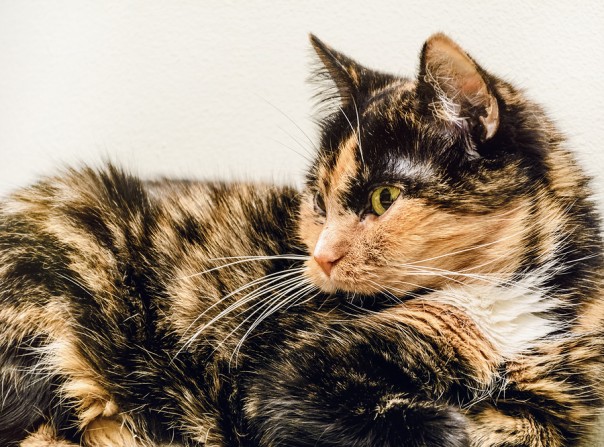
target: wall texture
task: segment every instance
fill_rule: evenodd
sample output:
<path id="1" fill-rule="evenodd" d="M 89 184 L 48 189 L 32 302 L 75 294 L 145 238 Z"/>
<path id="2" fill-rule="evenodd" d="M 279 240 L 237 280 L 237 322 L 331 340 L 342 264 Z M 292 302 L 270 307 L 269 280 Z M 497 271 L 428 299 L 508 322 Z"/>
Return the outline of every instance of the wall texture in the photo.
<path id="1" fill-rule="evenodd" d="M 307 0 L 302 2 L 200 0 L 175 2 L 106 0 L 102 1 L 67 0 L 57 1 L 0 0 L 0 194 L 65 164 L 114 160 L 145 176 L 164 175 L 255 178 L 299 182 L 316 133 L 312 120 L 312 87 L 305 83 L 312 59 L 306 34 L 310 32 L 369 66 L 412 76 L 417 68 L 417 56 L 423 42 L 432 32 L 446 31 L 486 68 L 525 87 L 536 100 L 543 102 L 569 136 L 587 166 L 598 178 L 597 188 L 604 192 L 604 85 L 601 81 L 604 40 L 604 4 L 598 0 L 581 2 L 512 0 L 506 2 L 390 1 L 364 2 Z"/>

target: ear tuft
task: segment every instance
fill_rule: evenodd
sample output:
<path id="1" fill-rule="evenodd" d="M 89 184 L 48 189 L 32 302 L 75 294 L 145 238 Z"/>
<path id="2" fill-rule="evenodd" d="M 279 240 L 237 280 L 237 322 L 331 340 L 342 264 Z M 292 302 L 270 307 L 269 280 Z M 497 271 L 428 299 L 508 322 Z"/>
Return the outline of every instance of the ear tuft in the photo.
<path id="1" fill-rule="evenodd" d="M 488 140 L 494 136 L 499 126 L 499 109 L 496 98 L 490 90 L 484 71 L 452 40 L 441 32 L 430 37 L 424 45 L 421 56 L 419 80 L 420 85 L 425 86 L 428 93 L 429 106 L 436 118 L 444 122 L 451 131 L 468 130 L 482 142 Z"/>
<path id="2" fill-rule="evenodd" d="M 314 35 L 310 33 L 309 37 L 312 45 L 320 61 L 322 68 L 317 71 L 315 78 L 319 80 L 327 78 L 333 81 L 337 89 L 337 95 L 344 105 L 355 101 L 361 88 L 361 79 L 363 67 L 350 58 L 338 52 L 323 42 Z"/>

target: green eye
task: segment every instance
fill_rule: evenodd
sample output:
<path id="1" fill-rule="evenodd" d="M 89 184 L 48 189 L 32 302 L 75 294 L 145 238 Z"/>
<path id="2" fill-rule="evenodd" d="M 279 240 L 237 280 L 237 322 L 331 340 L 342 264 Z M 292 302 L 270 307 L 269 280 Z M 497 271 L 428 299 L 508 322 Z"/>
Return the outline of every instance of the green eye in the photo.
<path id="1" fill-rule="evenodd" d="M 371 194 L 371 201 L 372 211 L 379 216 L 385 213 L 386 211 L 398 197 L 400 194 L 400 189 L 395 187 L 389 186 L 382 186 L 374 190 Z"/>
<path id="2" fill-rule="evenodd" d="M 315 211 L 319 214 L 324 215 L 325 213 L 325 209 L 326 209 L 324 200 L 322 194 L 319 192 L 317 192 L 314 197 L 314 203 Z"/>

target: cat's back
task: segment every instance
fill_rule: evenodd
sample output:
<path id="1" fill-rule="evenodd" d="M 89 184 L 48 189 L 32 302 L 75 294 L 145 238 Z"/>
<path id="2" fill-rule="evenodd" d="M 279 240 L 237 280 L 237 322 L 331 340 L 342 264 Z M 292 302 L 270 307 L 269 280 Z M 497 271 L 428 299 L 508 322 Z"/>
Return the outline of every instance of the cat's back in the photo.
<path id="1" fill-rule="evenodd" d="M 293 220 L 298 199 L 296 191 L 290 188 L 251 184 L 161 180 L 148 183 L 110 164 L 102 169 L 87 168 L 70 170 L 17 191 L 0 203 L 0 382 L 11 387 L 2 391 L 3 404 L 0 408 L 0 444 L 5 445 L 43 422 L 44 418 L 72 418 L 69 407 L 74 404 L 92 420 L 115 406 L 111 396 L 121 396 L 120 409 L 128 411 L 140 405 L 171 367 L 166 353 L 177 350 L 178 332 L 186 330 L 194 312 L 202 312 L 224 293 L 259 272 L 242 264 L 238 271 L 219 269 L 211 275 L 198 274 L 225 263 L 224 259 L 236 256 L 262 257 L 290 251 Z M 57 405 L 59 396 L 68 406 Z"/>
<path id="2" fill-rule="evenodd" d="M 106 310 L 120 302 L 132 302 L 135 297 L 150 301 L 170 294 L 169 290 L 180 286 L 183 277 L 200 273 L 234 260 L 268 256 L 300 250 L 294 234 L 298 200 L 297 192 L 292 188 L 250 183 L 234 183 L 173 180 L 144 181 L 112 165 L 100 169 L 73 169 L 17 191 L 0 203 L 0 304 L 5 310 L 15 305 L 23 312 L 26 306 L 55 306 L 58 301 L 64 301 L 58 316 L 66 311 L 81 313 L 83 307 L 95 302 Z M 217 269 L 213 276 L 227 283 L 234 272 Z M 28 320 L 34 325 L 41 319 L 32 314 Z M 229 291 L 226 283 L 216 294 Z M 241 275 L 246 277 L 246 266 L 242 265 Z M 133 309 L 115 309 L 129 314 Z M 242 278 L 232 280 L 234 288 Z"/>
<path id="3" fill-rule="evenodd" d="M 0 202 L 0 255 L 3 259 L 5 277 L 10 277 L 10 271 L 25 273 L 16 266 L 27 259 L 29 273 L 46 270 L 51 266 L 58 268 L 70 268 L 80 273 L 90 270 L 109 271 L 118 262 L 143 262 L 153 255 L 161 257 L 172 254 L 182 257 L 182 250 L 201 249 L 206 257 L 228 256 L 230 252 L 243 255 L 260 243 L 260 250 L 276 243 L 281 235 L 291 244 L 291 235 L 296 232 L 293 226 L 298 202 L 297 193 L 293 188 L 251 183 L 234 183 L 163 179 L 155 181 L 144 181 L 112 165 L 101 169 L 83 168 L 78 170 L 72 169 L 19 190 Z M 41 282 L 47 284 L 56 273 L 53 269 Z"/>

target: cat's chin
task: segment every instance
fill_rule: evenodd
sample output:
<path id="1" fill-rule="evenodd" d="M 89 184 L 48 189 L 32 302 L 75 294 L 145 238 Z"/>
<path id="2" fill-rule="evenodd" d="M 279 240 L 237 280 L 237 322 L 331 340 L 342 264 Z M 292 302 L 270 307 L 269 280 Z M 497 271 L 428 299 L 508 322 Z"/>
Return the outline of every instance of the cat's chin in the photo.
<path id="1" fill-rule="evenodd" d="M 346 279 L 339 278 L 336 272 L 333 272 L 329 277 L 320 271 L 314 271 L 310 269 L 306 272 L 306 276 L 318 287 L 324 292 L 329 294 L 340 293 L 350 293 L 364 295 L 371 295 L 375 294 L 375 288 L 369 287 L 361 281 L 353 281 Z"/>

